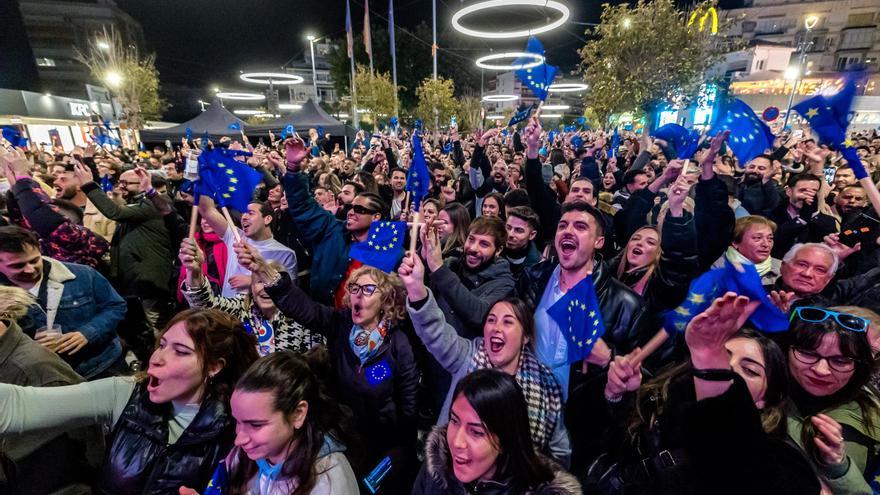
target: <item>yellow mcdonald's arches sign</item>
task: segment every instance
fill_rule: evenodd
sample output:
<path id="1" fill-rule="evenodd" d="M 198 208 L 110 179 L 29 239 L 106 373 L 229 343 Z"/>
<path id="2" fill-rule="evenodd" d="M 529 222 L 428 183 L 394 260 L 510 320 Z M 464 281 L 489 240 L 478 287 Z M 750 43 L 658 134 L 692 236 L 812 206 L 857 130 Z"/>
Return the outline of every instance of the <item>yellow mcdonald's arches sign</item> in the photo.
<path id="1" fill-rule="evenodd" d="M 717 12 L 714 6 L 711 6 L 703 12 L 699 9 L 695 10 L 691 15 L 688 22 L 688 26 L 693 25 L 697 19 L 697 15 L 701 13 L 698 26 L 701 33 L 706 29 L 706 21 L 711 18 L 710 34 L 717 34 L 718 30 L 718 17 Z"/>

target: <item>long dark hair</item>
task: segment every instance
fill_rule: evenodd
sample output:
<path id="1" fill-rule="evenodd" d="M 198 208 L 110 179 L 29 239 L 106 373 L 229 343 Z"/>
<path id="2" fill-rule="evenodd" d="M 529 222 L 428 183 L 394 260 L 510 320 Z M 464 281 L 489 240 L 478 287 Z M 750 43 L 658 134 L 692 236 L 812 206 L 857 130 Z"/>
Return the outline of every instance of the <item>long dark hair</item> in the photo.
<path id="1" fill-rule="evenodd" d="M 499 300 L 492 305 L 483 320 L 484 327 L 492 308 L 501 303 L 505 303 L 511 306 L 513 315 L 520 324 L 522 328 L 524 342 L 528 337 L 528 343 L 525 344 L 525 347 L 533 351 L 536 332 L 534 320 L 534 311 L 529 304 L 517 297 L 506 297 Z"/>
<path id="2" fill-rule="evenodd" d="M 466 399 L 490 434 L 490 441 L 494 443 L 499 453 L 496 463 L 496 478 L 501 479 L 514 478 L 514 484 L 527 489 L 533 489 L 553 479 L 554 473 L 550 466 L 538 456 L 531 438 L 526 403 L 521 388 L 513 377 L 500 371 L 491 369 L 481 369 L 471 373 L 458 382 L 454 390 L 453 401 L 461 395 Z"/>
<path id="3" fill-rule="evenodd" d="M 326 435 L 345 442 L 352 423 L 350 411 L 328 398 L 313 367 L 319 368 L 327 357 L 324 348 L 311 349 L 305 356 L 291 351 L 278 351 L 259 359 L 241 378 L 235 386 L 235 390 L 250 392 L 268 392 L 274 396 L 273 408 L 283 414 L 286 420 L 292 416 L 301 400 L 308 404 L 308 412 L 301 428 L 296 431 L 290 442 L 296 442 L 296 449 L 290 452 L 282 467 L 281 474 L 284 479 L 297 478 L 298 485 L 291 495 L 302 495 L 310 493 L 321 473 L 316 471 L 315 464 Z M 257 472 L 256 464 L 247 458 L 246 454 L 240 449 L 235 467 L 230 473 L 229 482 L 233 494 L 248 494 L 248 484 Z"/>
<path id="4" fill-rule="evenodd" d="M 843 356 L 853 359 L 855 363 L 853 374 L 845 386 L 827 399 L 825 409 L 832 409 L 848 402 L 855 401 L 860 407 L 863 421 L 870 427 L 880 415 L 880 406 L 877 401 L 877 389 L 869 382 L 875 366 L 872 351 L 866 332 L 854 332 L 841 327 L 831 318 L 819 323 L 809 322 L 794 317 L 787 334 L 786 351 L 795 348 L 812 351 L 820 347 L 823 336 L 832 332 L 837 335 L 839 350 Z"/>

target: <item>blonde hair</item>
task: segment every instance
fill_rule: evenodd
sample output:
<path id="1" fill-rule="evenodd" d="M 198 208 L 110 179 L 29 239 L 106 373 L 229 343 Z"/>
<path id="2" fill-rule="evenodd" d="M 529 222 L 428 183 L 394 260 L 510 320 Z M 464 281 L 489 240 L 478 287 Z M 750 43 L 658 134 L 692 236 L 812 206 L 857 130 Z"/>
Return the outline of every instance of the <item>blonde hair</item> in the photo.
<path id="1" fill-rule="evenodd" d="M 406 317 L 405 304 L 406 291 L 403 284 L 397 274 L 389 274 L 371 266 L 363 266 L 353 271 L 348 280 L 352 282 L 365 275 L 370 276 L 376 283 L 376 289 L 381 297 L 381 305 L 380 314 L 382 318 L 390 321 L 401 320 Z M 346 286 L 346 294 L 344 298 L 344 304 L 350 308 L 350 295 Z"/>
<path id="2" fill-rule="evenodd" d="M 37 303 L 35 298 L 27 291 L 18 287 L 12 286 L 0 286 L 0 319 L 16 321 L 26 315 L 29 307 Z"/>

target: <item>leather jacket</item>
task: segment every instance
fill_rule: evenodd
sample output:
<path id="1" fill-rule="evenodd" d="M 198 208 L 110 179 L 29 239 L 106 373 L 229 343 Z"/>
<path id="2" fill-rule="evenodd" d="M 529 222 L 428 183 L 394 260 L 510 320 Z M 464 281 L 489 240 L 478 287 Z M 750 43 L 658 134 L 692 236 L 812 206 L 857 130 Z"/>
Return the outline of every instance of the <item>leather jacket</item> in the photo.
<path id="1" fill-rule="evenodd" d="M 200 490 L 207 485 L 218 462 L 222 460 L 232 446 L 234 435 L 234 421 L 225 402 L 212 399 L 204 400 L 196 416 L 174 444 L 168 444 L 168 418 L 171 413 L 167 404 L 159 405 L 150 402 L 146 387 L 140 383 L 135 389 L 114 428 L 101 476 L 95 493 L 105 495 L 162 494 L 177 493 L 180 486 L 186 486 Z"/>

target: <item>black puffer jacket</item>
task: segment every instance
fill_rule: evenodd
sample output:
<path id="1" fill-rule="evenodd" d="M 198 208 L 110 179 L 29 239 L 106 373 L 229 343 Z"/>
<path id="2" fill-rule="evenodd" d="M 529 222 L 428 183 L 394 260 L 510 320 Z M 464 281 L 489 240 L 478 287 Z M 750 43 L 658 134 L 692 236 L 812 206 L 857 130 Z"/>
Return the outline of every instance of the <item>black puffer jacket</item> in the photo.
<path id="1" fill-rule="evenodd" d="M 180 486 L 202 488 L 207 485 L 218 462 L 222 460 L 232 446 L 234 435 L 234 422 L 224 402 L 210 399 L 205 400 L 196 416 L 177 441 L 172 445 L 167 444 L 168 433 L 167 418 L 171 413 L 169 404 L 157 405 L 150 402 L 145 386 L 141 384 L 136 387 L 115 426 L 102 473 L 95 493 L 105 495 L 164 495 L 177 492 Z"/>
<path id="2" fill-rule="evenodd" d="M 416 394 L 418 383 L 418 373 L 410 342 L 404 332 L 397 328 L 392 328 L 381 345 L 377 354 L 362 365 L 350 346 L 349 337 L 353 324 L 349 308 L 339 310 L 315 302 L 283 273 L 281 281 L 273 287 L 266 287 L 266 292 L 272 299 L 281 312 L 302 324 L 315 329 L 326 336 L 334 374 L 333 385 L 339 400 L 352 408 L 364 444 L 377 451 L 409 443 L 415 436 Z"/>
<path id="3" fill-rule="evenodd" d="M 456 479 L 450 461 L 450 457 L 446 434 L 446 427 L 435 427 L 429 435 L 426 442 L 425 462 L 420 472 L 412 491 L 412 495 L 465 495 L 470 494 L 493 495 L 580 495 L 582 491 L 580 485 L 574 476 L 563 470 L 549 460 L 543 459 L 553 467 L 553 479 L 535 487 L 524 487 L 512 479 L 481 481 L 465 485 Z"/>
<path id="4" fill-rule="evenodd" d="M 597 257 L 592 275 L 600 309 L 606 330 L 602 340 L 619 355 L 626 354 L 645 342 L 653 335 L 653 328 L 643 331 L 642 326 L 645 310 L 644 303 L 641 297 L 624 284 L 613 278 L 606 264 L 601 258 Z M 547 260 L 539 263 L 526 272 L 528 276 L 520 278 L 519 296 L 534 308 L 538 306 L 554 270 L 559 265 L 555 261 Z"/>

